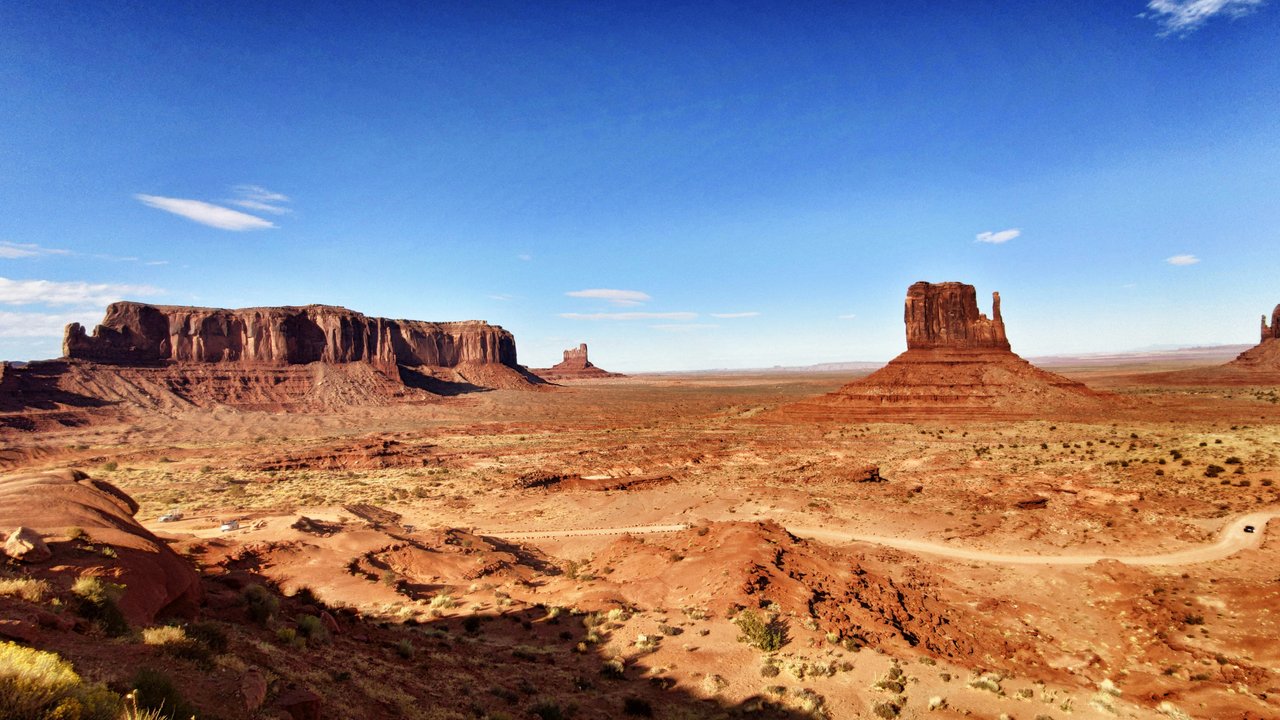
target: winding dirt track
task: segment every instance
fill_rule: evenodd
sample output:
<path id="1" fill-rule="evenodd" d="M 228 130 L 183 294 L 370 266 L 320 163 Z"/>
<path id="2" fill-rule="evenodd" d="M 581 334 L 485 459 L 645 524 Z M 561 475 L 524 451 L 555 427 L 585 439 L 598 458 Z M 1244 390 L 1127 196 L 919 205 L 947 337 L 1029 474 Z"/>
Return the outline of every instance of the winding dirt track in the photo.
<path id="1" fill-rule="evenodd" d="M 1267 522 L 1280 516 L 1280 511 L 1272 510 L 1238 515 L 1221 529 L 1217 541 L 1211 544 L 1163 554 L 1128 556 L 1107 554 L 1069 555 L 1042 555 L 1004 554 L 956 547 L 933 542 L 873 535 L 867 535 L 823 528 L 787 527 L 788 531 L 799 537 L 837 543 L 862 542 L 891 547 L 911 552 L 963 560 L 1001 564 L 1030 565 L 1089 565 L 1102 560 L 1111 559 L 1134 565 L 1171 566 L 1209 562 L 1226 558 L 1242 550 L 1261 546 Z M 567 530 L 484 532 L 480 534 L 503 539 L 541 539 L 677 532 L 688 528 L 688 524 L 668 524 Z M 1255 526 L 1255 533 L 1243 532 L 1246 525 Z"/>

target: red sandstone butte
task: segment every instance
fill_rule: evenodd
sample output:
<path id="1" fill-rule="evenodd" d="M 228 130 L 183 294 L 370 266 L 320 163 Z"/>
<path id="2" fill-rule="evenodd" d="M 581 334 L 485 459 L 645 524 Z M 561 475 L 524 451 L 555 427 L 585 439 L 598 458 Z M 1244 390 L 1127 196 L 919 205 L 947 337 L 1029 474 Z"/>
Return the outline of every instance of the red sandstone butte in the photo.
<path id="1" fill-rule="evenodd" d="M 1228 363 L 1218 366 L 1159 373 L 1152 373 L 1141 376 L 1141 381 L 1159 385 L 1246 386 L 1267 386 L 1280 385 L 1280 305 L 1276 305 L 1268 325 L 1267 316 L 1263 315 L 1261 321 L 1260 341 L 1257 345 L 1245 351 Z"/>
<path id="2" fill-rule="evenodd" d="M 785 412 L 820 418 L 826 416 L 910 421 L 937 418 L 1019 418 L 1093 408 L 1105 403 L 1106 398 L 1075 381 L 1037 368 L 1012 352 L 1000 310 L 1000 295 L 994 292 L 991 318 L 979 312 L 974 286 L 956 282 L 935 283 L 917 282 L 907 290 L 904 315 L 908 349 L 880 370 L 823 397 L 788 407 Z"/>
<path id="3" fill-rule="evenodd" d="M 65 410 L 69 408 L 224 406 L 273 411 L 335 409 L 351 406 L 422 400 L 483 389 L 522 388 L 543 383 L 518 364 L 514 336 L 503 328 L 479 321 L 431 322 L 370 317 L 341 307 L 318 305 L 232 309 L 152 305 L 122 301 L 108 306 L 104 320 L 90 335 L 78 322 L 66 326 L 62 359 L 4 367 L 0 380 L 0 411 Z"/>
<path id="4" fill-rule="evenodd" d="M 582 343 L 576 348 L 568 349 L 563 352 L 563 361 L 550 368 L 532 370 L 535 374 L 544 379 L 556 381 L 565 380 L 626 377 L 622 374 L 608 372 L 593 365 L 588 358 L 588 349 L 586 344 Z"/>

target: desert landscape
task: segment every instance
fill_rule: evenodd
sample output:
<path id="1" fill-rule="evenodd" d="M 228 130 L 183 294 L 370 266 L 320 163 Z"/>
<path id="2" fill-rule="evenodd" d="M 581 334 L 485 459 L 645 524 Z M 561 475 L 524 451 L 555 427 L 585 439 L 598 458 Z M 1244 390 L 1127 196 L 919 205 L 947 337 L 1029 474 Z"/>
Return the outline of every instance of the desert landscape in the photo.
<path id="1" fill-rule="evenodd" d="M 5 367 L 0 523 L 9 534 L 0 636 L 61 658 L 98 691 L 203 717 L 1002 717 L 1269 718 L 1280 704 L 1277 543 L 1266 524 L 1280 512 L 1274 333 L 1227 365 L 1149 372 L 1142 357 L 1084 372 L 1098 388 L 1034 367 L 1011 352 L 997 299 L 991 319 L 979 312 L 971 285 L 915 283 L 906 294 L 907 353 L 861 380 L 821 372 L 620 376 L 593 370 L 583 351 L 567 351 L 553 383 L 519 367 L 511 334 L 481 325 L 411 324 L 318 307 L 231 311 L 115 304 L 93 334 L 68 326 L 65 359 Z M 68 693 L 86 718 L 93 693 Z"/>
<path id="2" fill-rule="evenodd" d="M 1280 131 L 1280 0 L 1109 0 L 1105 2 L 390 2 L 0 2 L 0 720 L 1280 720 Z"/>

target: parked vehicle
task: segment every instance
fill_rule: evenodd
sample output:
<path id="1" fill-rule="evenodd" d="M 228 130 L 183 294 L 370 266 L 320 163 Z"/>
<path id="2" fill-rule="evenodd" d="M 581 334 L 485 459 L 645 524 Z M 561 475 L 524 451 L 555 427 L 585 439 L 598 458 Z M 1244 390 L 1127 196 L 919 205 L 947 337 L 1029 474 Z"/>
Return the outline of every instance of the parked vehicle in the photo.
<path id="1" fill-rule="evenodd" d="M 174 522 L 183 519 L 184 516 L 182 512 L 178 510 L 171 510 L 159 518 L 159 522 Z"/>
<path id="2" fill-rule="evenodd" d="M 220 530 L 222 532 L 226 532 L 235 530 L 239 529 L 240 525 L 237 520 L 232 520 L 225 522 L 221 525 Z"/>
<path id="3" fill-rule="evenodd" d="M 1251 525 L 1246 525 L 1243 529 L 1245 533 L 1255 533 L 1255 526 Z"/>

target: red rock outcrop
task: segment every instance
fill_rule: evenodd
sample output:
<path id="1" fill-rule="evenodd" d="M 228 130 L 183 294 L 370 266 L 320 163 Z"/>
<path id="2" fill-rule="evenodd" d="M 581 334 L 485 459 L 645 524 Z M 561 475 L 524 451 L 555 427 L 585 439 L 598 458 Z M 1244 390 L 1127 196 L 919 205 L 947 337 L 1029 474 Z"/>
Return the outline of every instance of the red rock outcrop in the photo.
<path id="1" fill-rule="evenodd" d="M 885 367 L 824 397 L 785 408 L 783 412 L 819 419 L 829 417 L 898 420 L 1019 418 L 1087 411 L 1108 405 L 1111 399 L 1075 381 L 1037 368 L 1011 351 L 1001 314 L 999 293 L 993 293 L 993 311 L 991 319 L 978 311 L 974 287 L 957 282 L 937 283 L 914 283 L 907 292 L 904 315 L 908 349 Z"/>
<path id="2" fill-rule="evenodd" d="M 92 479 L 74 469 L 0 476 L 0 527 L 11 528 L 21 524 L 42 535 L 52 553 L 52 560 L 28 568 L 34 576 L 67 576 L 57 584 L 65 586 L 83 573 L 95 574 L 126 587 L 118 605 L 133 626 L 152 623 L 158 615 L 188 612 L 197 606 L 203 592 L 197 574 L 191 565 L 133 519 L 138 507 L 131 498 L 107 482 Z M 85 551 L 92 547 L 110 547 L 115 554 Z M 82 536 L 68 537 L 71 527 Z"/>
<path id="3" fill-rule="evenodd" d="M 66 358 L 125 364 L 165 361 L 281 366 L 319 362 L 331 364 L 364 362 L 390 371 L 398 366 L 454 367 L 469 364 L 500 364 L 517 368 L 515 338 L 502 328 L 478 321 L 439 323 L 370 317 L 341 307 L 320 306 L 226 309 L 151 305 L 120 301 L 109 306 L 104 320 L 90 336 L 77 322 L 67 326 L 62 349 Z"/>
<path id="4" fill-rule="evenodd" d="M 588 349 L 586 344 L 582 343 L 576 348 L 568 349 L 563 352 L 563 361 L 549 368 L 531 370 L 538 376 L 547 380 L 563 380 L 626 377 L 622 374 L 608 372 L 593 365 L 588 358 Z"/>
<path id="5" fill-rule="evenodd" d="M 424 400 L 483 389 L 523 388 L 543 382 L 518 364 L 514 336 L 503 328 L 479 321 L 441 323 L 371 317 L 344 308 L 320 305 L 232 310 L 120 302 L 109 305 L 104 321 L 90 334 L 77 322 L 67 326 L 64 336 L 64 359 L 5 366 L 0 377 L 0 425 L 33 429 L 34 411 L 63 412 L 71 408 L 101 408 L 107 405 L 175 409 L 221 405 L 260 410 L 330 410 L 349 406 Z M 84 409 L 74 421 L 79 422 L 92 413 Z"/>
<path id="6" fill-rule="evenodd" d="M 989 349 L 1011 351 L 1001 314 L 999 292 L 993 293 L 993 315 L 990 319 L 978 310 L 974 286 L 956 282 L 932 283 L 918 282 L 908 288 L 904 314 L 908 349 Z"/>

